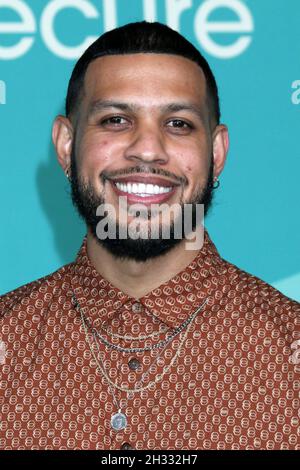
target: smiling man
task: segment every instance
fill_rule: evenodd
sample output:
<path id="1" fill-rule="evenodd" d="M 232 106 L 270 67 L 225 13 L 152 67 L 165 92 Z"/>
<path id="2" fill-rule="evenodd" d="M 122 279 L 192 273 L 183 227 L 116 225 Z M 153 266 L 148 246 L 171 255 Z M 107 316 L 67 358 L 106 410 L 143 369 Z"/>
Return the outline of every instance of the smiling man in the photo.
<path id="1" fill-rule="evenodd" d="M 60 164 L 70 181 L 73 202 L 87 226 L 87 233 L 75 262 L 46 277 L 10 292 L 1 298 L 2 325 L 1 406 L 2 420 L 1 449 L 299 449 L 299 322 L 300 306 L 264 282 L 222 259 L 198 216 L 198 206 L 207 214 L 225 162 L 228 149 L 228 128 L 221 123 L 217 85 L 207 62 L 191 43 L 170 28 L 159 23 L 138 22 L 107 32 L 91 45 L 76 64 L 69 83 L 65 116 L 57 116 L 53 128 L 53 140 Z M 203 243 L 188 247 L 187 240 L 194 240 L 203 233 Z M 114 228 L 106 238 L 102 228 L 107 225 Z M 138 221 L 138 232 L 128 229 Z"/>

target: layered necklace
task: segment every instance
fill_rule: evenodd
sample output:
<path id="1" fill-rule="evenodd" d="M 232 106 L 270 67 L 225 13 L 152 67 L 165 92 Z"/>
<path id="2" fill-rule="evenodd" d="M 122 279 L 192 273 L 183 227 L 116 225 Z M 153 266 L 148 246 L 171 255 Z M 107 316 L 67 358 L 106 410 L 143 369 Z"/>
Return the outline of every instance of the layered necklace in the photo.
<path id="1" fill-rule="evenodd" d="M 157 384 L 171 368 L 179 355 L 186 340 L 193 321 L 197 315 L 203 308 L 207 302 L 207 298 L 193 313 L 193 314 L 178 327 L 172 331 L 168 338 L 160 341 L 149 347 L 139 348 L 124 348 L 111 343 L 104 338 L 96 329 L 92 327 L 84 314 L 74 293 L 73 294 L 73 302 L 77 311 L 79 312 L 87 343 L 88 344 L 92 355 L 99 370 L 103 377 L 107 380 L 110 387 L 114 403 L 118 411 L 112 414 L 111 419 L 111 426 L 115 431 L 119 431 L 123 429 L 127 426 L 127 418 L 116 398 L 115 389 L 128 394 L 132 394 L 139 393 L 150 388 L 153 384 Z M 101 358 L 99 343 L 99 339 L 106 347 L 123 352 L 132 353 L 148 351 L 163 348 L 155 358 L 146 372 L 144 372 L 140 380 L 132 389 L 120 386 L 112 381 L 105 371 L 104 363 Z M 144 378 L 150 371 L 152 367 L 162 355 L 168 344 L 185 328 L 186 328 L 175 354 L 168 365 L 164 367 L 162 373 L 156 375 L 155 379 L 151 381 L 146 385 L 143 385 Z M 97 356 L 89 338 L 89 330 L 92 335 L 97 348 Z M 146 337 L 135 338 L 131 337 L 124 337 L 117 335 L 111 335 L 123 339 L 133 339 L 139 342 Z M 124 408 L 126 408 L 128 399 L 127 397 Z"/>

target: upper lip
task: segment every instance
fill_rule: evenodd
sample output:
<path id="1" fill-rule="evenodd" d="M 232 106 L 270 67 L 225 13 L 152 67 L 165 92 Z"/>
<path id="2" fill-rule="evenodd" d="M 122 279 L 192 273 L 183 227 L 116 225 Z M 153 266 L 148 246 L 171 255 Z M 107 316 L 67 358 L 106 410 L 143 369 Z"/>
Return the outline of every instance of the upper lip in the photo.
<path id="1" fill-rule="evenodd" d="M 133 175 L 129 175 L 131 176 L 127 176 L 116 178 L 111 178 L 111 179 L 115 184 L 116 182 L 123 183 L 140 183 L 157 185 L 163 187 L 179 186 L 178 182 L 171 181 L 157 176 L 153 176 Z"/>

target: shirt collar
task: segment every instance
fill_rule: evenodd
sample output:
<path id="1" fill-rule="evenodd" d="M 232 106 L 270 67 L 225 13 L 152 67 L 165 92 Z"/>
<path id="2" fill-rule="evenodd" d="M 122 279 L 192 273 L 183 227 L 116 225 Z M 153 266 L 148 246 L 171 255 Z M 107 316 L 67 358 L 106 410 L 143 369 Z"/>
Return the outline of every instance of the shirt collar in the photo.
<path id="1" fill-rule="evenodd" d="M 207 299 L 208 304 L 213 302 L 212 294 L 217 287 L 218 281 L 218 276 L 222 275 L 222 259 L 205 228 L 203 246 L 192 262 L 183 270 L 138 300 L 123 292 L 109 282 L 98 273 L 92 264 L 87 254 L 87 237 L 85 236 L 75 262 L 70 264 L 72 289 L 83 313 L 95 327 L 101 321 L 112 319 L 114 315 L 122 309 L 132 310 L 133 304 L 139 303 L 160 320 L 172 328 L 178 327 Z"/>

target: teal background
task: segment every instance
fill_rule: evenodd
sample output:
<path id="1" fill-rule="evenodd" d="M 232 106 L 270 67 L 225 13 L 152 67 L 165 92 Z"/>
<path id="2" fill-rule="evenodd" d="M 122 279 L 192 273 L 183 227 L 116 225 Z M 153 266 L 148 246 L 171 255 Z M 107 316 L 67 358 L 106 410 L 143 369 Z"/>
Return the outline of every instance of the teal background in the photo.
<path id="1" fill-rule="evenodd" d="M 300 300 L 300 216 L 299 212 L 300 186 L 299 182 L 300 166 L 299 134 L 300 106 L 292 103 L 292 83 L 300 77 L 300 0 L 250 0 L 242 2 L 250 9 L 254 23 L 251 45 L 241 55 L 230 59 L 216 58 L 202 49 L 194 33 L 193 27 L 195 12 L 203 0 L 189 2 L 192 6 L 181 15 L 179 31 L 204 53 L 216 75 L 221 99 L 222 121 L 229 126 L 231 145 L 226 167 L 222 175 L 214 206 L 205 224 L 221 255 L 241 268 L 269 282 L 290 297 Z M 45 45 L 40 35 L 39 18 L 48 1 L 30 0 L 22 2 L 31 7 L 37 21 L 37 30 L 33 47 L 23 57 L 13 60 L 0 60 L 0 79 L 6 82 L 6 105 L 0 105 L 0 144 L 1 165 L 0 180 L 1 224 L 0 243 L 1 255 L 0 294 L 45 275 L 74 259 L 85 231 L 72 206 L 66 179 L 58 165 L 51 141 L 51 127 L 55 115 L 62 112 L 69 77 L 75 62 L 55 56 Z M 78 45 L 87 34 L 100 35 L 104 30 L 101 0 L 89 0 L 100 12 L 99 19 L 87 19 L 73 9 L 66 9 L 57 16 L 55 27 L 59 39 L 69 45 Z M 143 19 L 142 1 L 136 0 L 127 1 L 119 0 L 117 4 L 118 25 Z M 212 20 L 235 20 L 232 11 L 220 9 L 211 16 Z M 18 16 L 11 10 L 0 8 L 0 22 L 19 20 Z M 237 34 L 215 34 L 211 36 L 222 45 L 236 40 Z M 16 43 L 21 36 L 0 34 L 0 46 Z M 158 21 L 166 22 L 165 0 L 158 0 Z"/>

